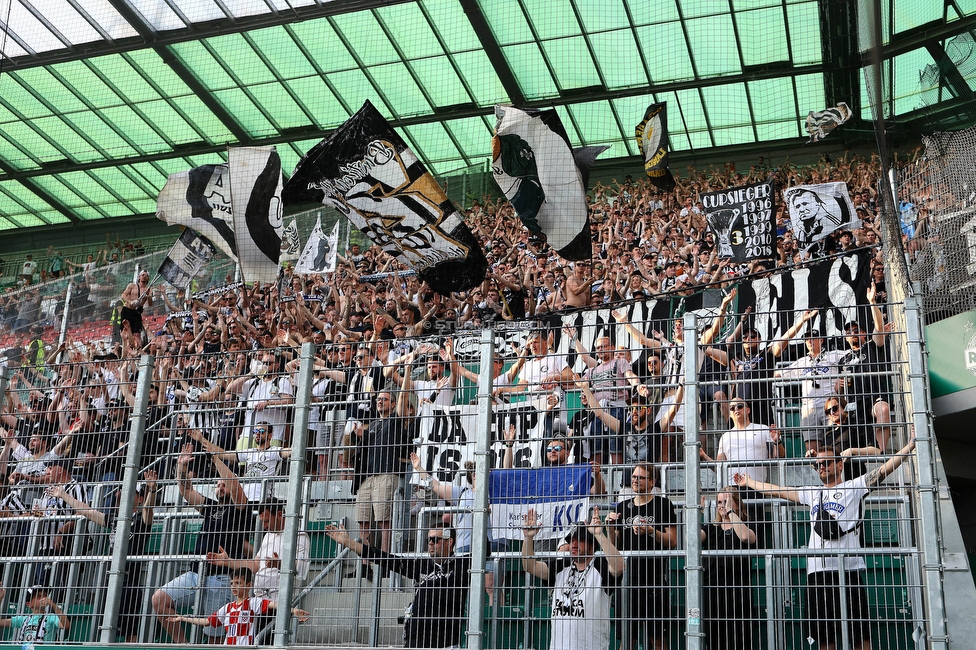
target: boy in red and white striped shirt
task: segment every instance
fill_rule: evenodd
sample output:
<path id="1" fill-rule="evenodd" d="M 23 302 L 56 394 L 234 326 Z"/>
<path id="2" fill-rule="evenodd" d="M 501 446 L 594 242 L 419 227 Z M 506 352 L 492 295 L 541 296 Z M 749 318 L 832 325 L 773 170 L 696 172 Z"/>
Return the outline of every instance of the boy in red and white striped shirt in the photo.
<path id="1" fill-rule="evenodd" d="M 247 568 L 239 568 L 232 573 L 230 587 L 235 600 L 222 607 L 209 617 L 174 616 L 170 618 L 170 622 L 184 622 L 201 626 L 223 627 L 226 633 L 225 645 L 254 645 L 257 617 L 277 609 L 277 603 L 262 597 L 249 597 L 253 582 L 253 572 Z M 298 608 L 292 608 L 291 613 L 301 622 L 307 622 L 309 613 Z"/>

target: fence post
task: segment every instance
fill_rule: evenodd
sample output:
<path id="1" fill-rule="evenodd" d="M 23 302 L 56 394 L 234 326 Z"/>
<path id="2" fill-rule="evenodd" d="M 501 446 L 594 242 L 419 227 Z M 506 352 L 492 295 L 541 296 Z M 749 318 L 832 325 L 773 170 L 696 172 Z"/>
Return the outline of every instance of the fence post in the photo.
<path id="1" fill-rule="evenodd" d="M 699 339 L 696 314 L 690 312 L 683 315 L 684 345 L 684 407 L 685 411 L 684 432 L 685 499 L 684 508 L 686 604 L 686 649 L 699 650 L 702 646 L 702 591 L 703 573 L 700 532 L 701 493 L 700 486 L 700 449 L 698 391 L 697 374 L 699 350 Z"/>
<path id="2" fill-rule="evenodd" d="M 475 485 L 472 518 L 471 577 L 468 612 L 467 647 L 471 650 L 481 650 L 484 646 L 484 613 L 486 557 L 487 551 L 488 510 L 489 452 L 492 435 L 492 391 L 494 351 L 494 331 L 489 328 L 483 330 L 480 345 L 480 362 L 478 388 L 478 422 L 475 452 Z"/>
<path id="3" fill-rule="evenodd" d="M 279 606 L 276 613 L 274 636 L 274 647 L 287 647 L 290 633 L 291 611 L 297 560 L 297 552 L 303 502 L 302 486 L 305 473 L 308 427 L 311 404 L 311 386 L 314 375 L 315 345 L 306 341 L 302 346 L 298 383 L 295 389 L 294 427 L 291 443 L 291 456 L 289 460 L 289 478 L 286 497 L 284 528 L 282 532 L 282 553 L 279 577 Z"/>
<path id="4" fill-rule="evenodd" d="M 131 515 L 135 501 L 136 484 L 139 478 L 140 466 L 154 362 L 152 355 L 143 355 L 141 359 L 134 403 L 130 420 L 130 432 L 120 492 L 120 498 L 111 564 L 109 571 L 106 599 L 100 631 L 100 643 L 105 644 L 114 644 L 123 589 L 132 520 Z"/>
<path id="5" fill-rule="evenodd" d="M 910 394 L 912 411 L 911 420 L 916 439 L 917 502 L 920 522 L 919 543 L 922 556 L 922 578 L 925 595 L 925 618 L 928 622 L 927 640 L 929 648 L 948 648 L 948 643 L 943 572 L 945 568 L 942 553 L 942 528 L 939 512 L 939 488 L 936 482 L 934 467 L 935 459 L 933 422 L 929 406 L 929 396 L 927 370 L 923 349 L 924 336 L 922 328 L 922 316 L 918 298 L 912 296 L 905 299 Z"/>

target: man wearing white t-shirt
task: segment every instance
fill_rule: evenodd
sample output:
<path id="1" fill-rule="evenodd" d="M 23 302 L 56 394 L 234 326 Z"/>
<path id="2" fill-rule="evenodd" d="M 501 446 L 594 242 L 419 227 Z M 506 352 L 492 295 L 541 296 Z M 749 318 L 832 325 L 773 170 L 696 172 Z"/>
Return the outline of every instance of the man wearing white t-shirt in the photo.
<path id="1" fill-rule="evenodd" d="M 846 356 L 846 352 L 839 350 L 827 350 L 826 340 L 818 329 L 810 329 L 805 339 L 808 354 L 798 359 L 785 368 L 774 372 L 774 377 L 779 377 L 800 380 L 801 392 L 801 426 L 807 451 L 819 449 L 819 441 L 823 439 L 825 422 L 824 407 L 829 396 L 838 394 L 841 388 L 840 363 Z"/>
<path id="2" fill-rule="evenodd" d="M 625 569 L 624 558 L 606 534 L 597 509 L 593 509 L 593 516 L 588 524 L 577 523 L 568 536 L 569 556 L 550 561 L 535 559 L 534 539 L 540 528 L 534 508 L 526 513 L 522 551 L 522 566 L 526 572 L 542 580 L 553 589 L 552 601 L 550 650 L 607 650 L 610 639 L 610 598 Z M 602 556 L 594 556 L 597 549 L 604 551 Z"/>
<path id="3" fill-rule="evenodd" d="M 284 518 L 284 501 L 270 496 L 258 506 L 258 516 L 264 532 L 260 545 L 254 558 L 230 558 L 225 551 L 207 553 L 208 564 L 234 569 L 247 568 L 254 574 L 253 595 L 277 601 L 280 587 L 280 573 L 283 542 Z M 310 539 L 306 532 L 300 531 L 296 540 L 296 564 L 293 578 L 295 586 L 300 586 L 307 577 L 310 563 Z"/>
<path id="4" fill-rule="evenodd" d="M 274 436 L 274 425 L 264 421 L 254 422 L 251 431 L 255 447 L 240 449 L 236 452 L 225 450 L 208 440 L 199 429 L 192 429 L 187 432 L 208 454 L 217 454 L 232 469 L 235 462 L 243 465 L 243 473 L 238 480 L 249 502 L 255 503 L 261 501 L 265 490 L 264 483 L 278 476 L 278 471 L 281 461 L 291 458 L 291 448 L 271 447 Z M 268 495 L 273 495 L 275 485 L 269 484 L 267 488 Z"/>
<path id="5" fill-rule="evenodd" d="M 871 650 L 870 625 L 872 621 L 862 576 L 867 564 L 858 553 L 861 549 L 859 530 L 863 519 L 861 501 L 872 490 L 878 488 L 884 479 L 894 472 L 915 449 L 915 442 L 913 438 L 908 444 L 879 467 L 850 481 L 843 481 L 845 457 L 830 449 L 818 452 L 814 466 L 824 487 L 788 488 L 755 480 L 743 472 L 736 474 L 733 481 L 741 488 L 747 488 L 809 507 L 811 527 L 808 548 L 817 551 L 830 551 L 829 555 L 813 555 L 807 558 L 807 615 L 810 625 L 809 636 L 817 641 L 821 650 L 835 648 L 842 635 L 841 623 L 846 622 L 852 647 L 861 650 Z M 837 555 L 844 553 L 844 566 L 840 567 L 840 560 Z M 841 598 L 841 584 L 846 586 L 845 598 Z M 843 583 L 840 579 L 841 569 L 845 572 Z"/>
<path id="6" fill-rule="evenodd" d="M 288 406 L 294 403 L 294 390 L 289 376 L 285 372 L 284 360 L 271 349 L 266 349 L 259 352 L 259 357 L 252 365 L 250 374 L 235 379 L 228 387 L 227 392 L 238 396 L 246 404 L 245 425 L 241 435 L 242 444 L 239 448 L 253 447 L 253 433 L 251 429 L 259 419 L 274 425 L 274 441 L 279 445 L 288 441 Z"/>

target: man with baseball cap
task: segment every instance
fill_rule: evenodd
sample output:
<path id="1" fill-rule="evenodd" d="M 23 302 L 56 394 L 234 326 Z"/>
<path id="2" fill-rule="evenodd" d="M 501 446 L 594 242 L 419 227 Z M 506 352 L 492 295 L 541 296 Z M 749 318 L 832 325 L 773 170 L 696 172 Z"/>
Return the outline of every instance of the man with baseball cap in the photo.
<path id="1" fill-rule="evenodd" d="M 828 397 L 840 392 L 841 386 L 839 362 L 845 357 L 844 351 L 828 349 L 826 339 L 819 329 L 807 329 L 805 340 L 807 353 L 786 367 L 773 373 L 775 377 L 799 380 L 801 391 L 801 425 L 807 452 L 818 450 L 824 434 L 824 406 Z"/>
<path id="2" fill-rule="evenodd" d="M 625 561 L 613 543 L 605 534 L 598 510 L 594 509 L 589 524 L 577 523 L 568 535 L 569 556 L 550 560 L 535 559 L 534 540 L 540 529 L 540 521 L 534 509 L 529 509 L 525 518 L 522 564 L 524 570 L 553 587 L 552 600 L 550 650 L 604 650 L 610 645 L 610 601 L 611 595 L 625 569 Z M 597 549 L 604 551 L 602 556 L 594 556 Z"/>

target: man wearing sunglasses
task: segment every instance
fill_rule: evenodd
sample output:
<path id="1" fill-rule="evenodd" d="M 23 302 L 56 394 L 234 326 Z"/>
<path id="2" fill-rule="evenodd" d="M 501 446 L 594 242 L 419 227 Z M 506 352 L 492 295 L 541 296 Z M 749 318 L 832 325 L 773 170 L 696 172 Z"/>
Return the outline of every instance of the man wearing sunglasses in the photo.
<path id="1" fill-rule="evenodd" d="M 763 461 L 773 458 L 782 458 L 786 456 L 785 447 L 781 439 L 779 430 L 764 425 L 751 422 L 751 407 L 744 399 L 736 397 L 729 405 L 729 409 L 732 428 L 723 434 L 719 441 L 718 450 L 715 460 L 720 463 L 728 461 L 727 472 L 729 485 L 737 473 L 744 473 L 758 481 L 767 479 L 767 468 L 761 465 L 755 466 L 754 461 Z M 704 459 L 709 460 L 706 455 Z"/>
<path id="2" fill-rule="evenodd" d="M 454 556 L 455 530 L 448 524 L 441 522 L 431 527 L 427 536 L 428 558 L 408 558 L 395 555 L 353 539 L 342 526 L 328 525 L 325 533 L 336 542 L 369 561 L 415 581 L 416 595 L 412 603 L 407 607 L 403 620 L 405 628 L 405 648 L 437 648 L 460 647 L 463 626 L 466 621 L 465 612 L 470 580 L 471 556 Z"/>
<path id="3" fill-rule="evenodd" d="M 828 551 L 828 555 L 813 555 L 807 558 L 807 617 L 810 623 L 809 636 L 817 641 L 821 650 L 835 648 L 840 639 L 842 621 L 847 624 L 852 647 L 867 650 L 871 648 L 870 628 L 871 618 L 862 576 L 867 567 L 864 558 L 857 554 L 861 547 L 859 531 L 863 519 L 861 501 L 873 490 L 879 488 L 884 479 L 896 471 L 915 449 L 915 441 L 913 437 L 906 445 L 879 467 L 853 480 L 844 481 L 843 475 L 845 458 L 832 449 L 824 449 L 816 454 L 814 466 L 824 487 L 788 488 L 755 480 L 746 473 L 736 473 L 733 482 L 741 488 L 747 488 L 809 507 L 811 527 L 808 548 L 815 551 Z M 846 585 L 845 601 L 847 617 L 841 605 L 841 585 Z M 840 553 L 844 554 L 844 567 L 840 565 Z M 840 570 L 845 572 L 844 581 L 840 580 Z"/>

